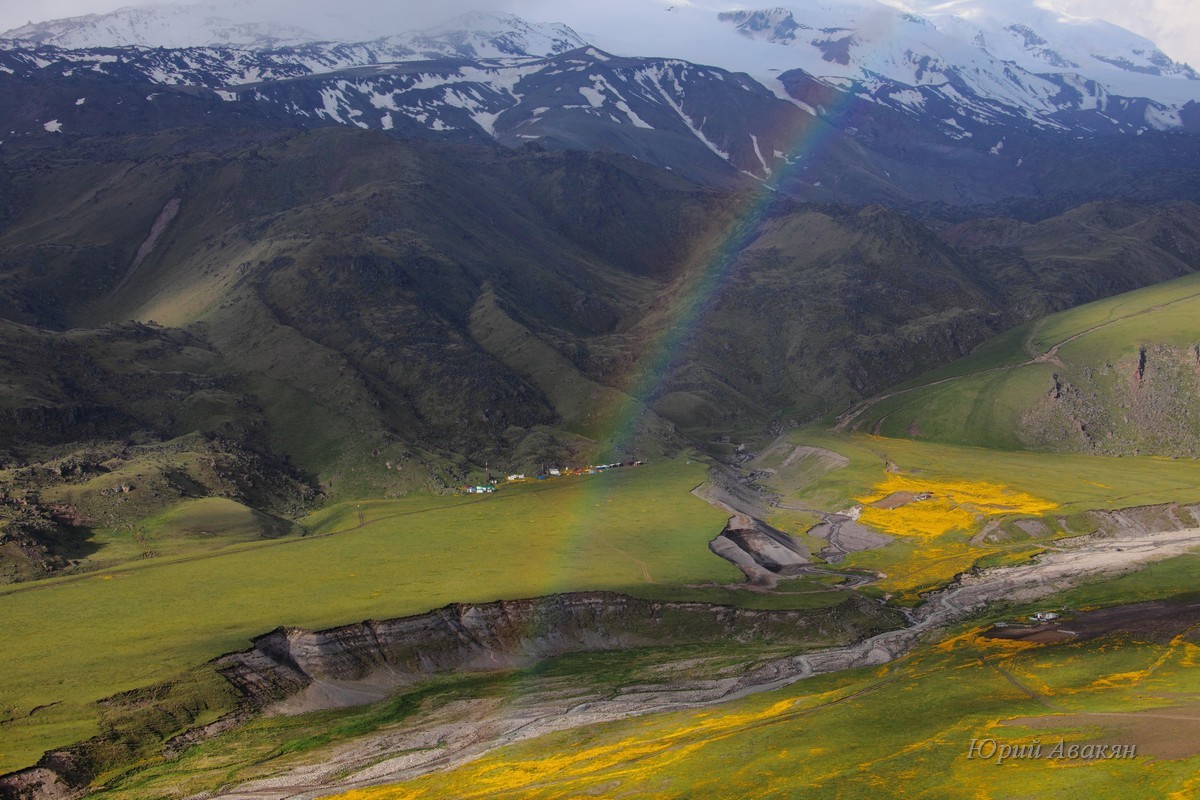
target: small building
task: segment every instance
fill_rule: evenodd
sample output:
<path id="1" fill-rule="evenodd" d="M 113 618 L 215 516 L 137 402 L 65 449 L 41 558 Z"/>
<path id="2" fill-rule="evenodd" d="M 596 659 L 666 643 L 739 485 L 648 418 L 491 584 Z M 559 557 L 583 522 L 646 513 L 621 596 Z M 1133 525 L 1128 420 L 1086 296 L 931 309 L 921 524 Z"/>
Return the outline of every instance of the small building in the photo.
<path id="1" fill-rule="evenodd" d="M 521 481 L 526 479 L 526 474 L 512 474 L 507 477 L 507 481 L 512 482 Z"/>

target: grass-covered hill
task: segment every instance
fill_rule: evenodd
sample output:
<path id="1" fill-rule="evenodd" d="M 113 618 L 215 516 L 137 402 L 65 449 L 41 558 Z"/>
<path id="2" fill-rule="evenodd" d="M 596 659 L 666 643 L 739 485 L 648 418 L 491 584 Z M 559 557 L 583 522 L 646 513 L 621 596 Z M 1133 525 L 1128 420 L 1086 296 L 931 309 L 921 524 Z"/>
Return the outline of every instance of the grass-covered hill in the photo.
<path id="1" fill-rule="evenodd" d="M 1033 224 L 988 219 L 941 230 L 890 210 L 796 205 L 782 200 L 760 213 L 750 197 L 707 189 L 630 160 L 599 156 L 407 143 L 364 131 L 322 130 L 297 134 L 163 135 L 97 140 L 65 147 L 4 151 L 5 204 L 0 231 L 0 317 L 44 328 L 92 328 L 132 319 L 187 330 L 215 355 L 211 370 L 240 378 L 267 418 L 262 441 L 320 478 L 381 489 L 402 484 L 380 464 L 419 462 L 413 473 L 468 468 L 456 455 L 471 452 L 476 462 L 553 459 L 602 444 L 611 424 L 603 414 L 649 363 L 666 328 L 693 319 L 647 396 L 646 428 L 661 439 L 669 429 L 756 429 L 769 420 L 808 419 L 966 353 L 983 339 L 1029 317 L 1190 272 L 1200 251 L 1200 215 L 1192 204 L 1152 207 L 1104 204 Z M 346 474 L 370 452 L 382 461 L 355 479 Z"/>
<path id="2" fill-rule="evenodd" d="M 421 612 L 439 605 L 602 589 L 644 598 L 788 609 L 818 626 L 835 621 L 850 639 L 900 623 L 898 610 L 973 568 L 1023 563 L 1061 537 L 1093 531 L 1110 508 L 1197 502 L 1194 461 L 1027 452 L 1020 406 L 948 389 L 1055 365 L 1063 397 L 1074 347 L 1095 355 L 1135 332 L 1147 353 L 1186 347 L 1200 282 L 1193 274 L 1195 207 L 1101 204 L 1031 224 L 998 219 L 929 225 L 887 210 L 779 204 L 746 231 L 739 200 L 624 161 L 569 155 L 400 146 L 386 138 L 326 130 L 219 156 L 204 151 L 140 163 L 117 152 L 101 177 L 90 164 L 46 164 L 45 184 L 13 169 L 27 204 L 61 224 L 12 216 L 0 237 L 7 264 L 5 341 L 3 519 L 5 579 L 62 575 L 0 589 L 16 655 L 0 700 L 3 769 L 27 767 L 48 750 L 80 742 L 60 756 L 116 796 L 184 796 L 279 773 L 449 702 L 500 700 L 548 678 L 614 693 L 665 670 L 748 670 L 769 654 L 743 645 L 580 656 L 478 681 L 451 674 L 364 708 L 240 722 L 194 750 L 163 742 L 236 709 L 240 701 L 206 661 L 279 624 L 315 628 Z M 858 763 L 880 761 L 894 781 L 908 779 L 888 754 L 904 749 L 932 766 L 923 779 L 936 797 L 949 770 L 968 783 L 984 778 L 955 760 L 966 740 L 1029 710 L 1030 695 L 988 664 L 999 658 L 1050 702 L 1081 715 L 1155 705 L 1105 687 L 1132 671 L 1153 670 L 1155 692 L 1193 692 L 1180 650 L 1110 638 L 1016 658 L 969 626 L 888 666 L 818 678 L 777 694 L 669 718 L 645 715 L 540 741 L 586 753 L 594 767 L 543 759 L 524 744 L 371 796 L 456 796 L 466 784 L 494 796 L 612 789 L 643 793 L 667 780 L 683 794 L 709 792 L 714 777 L 696 753 L 759 752 L 763 736 L 788 746 L 755 768 L 788 792 L 803 771 L 817 796 L 865 792 L 849 765 L 802 744 L 813 736 L 863 738 L 866 723 L 902 710 L 915 725 L 880 728 Z M 650 341 L 682 316 L 676 297 L 704 307 L 648 401 L 636 447 L 670 450 L 693 436 L 811 415 L 934 364 L 941 370 L 879 395 L 843 417 L 842 431 L 793 430 L 747 464 L 767 522 L 804 544 L 815 571 L 760 592 L 738 585 L 737 570 L 707 548 L 728 515 L 687 494 L 705 478 L 700 462 L 679 460 L 507 489 L 494 497 L 381 497 L 478 471 L 479 461 L 583 457 L 603 448 Z M 1162 599 L 1190 588 L 1187 561 L 1054 599 L 1055 605 Z M 867 548 L 832 554 L 813 526 L 850 506 L 875 533 Z M 59 213 L 37 192 L 79 169 L 116 193 Z M 947 366 L 989 331 L 1061 306 L 1182 273 L 1182 277 L 1011 329 Z M 106 238 L 100 219 L 126 224 L 115 209 L 137 184 L 163 192 L 140 206 L 142 236 Z M 696 292 L 738 223 L 741 244 L 712 293 Z M 114 270 L 94 269 L 95 285 L 69 279 L 113 243 Z M 627 218 L 590 200 L 597 189 L 626 197 Z M 850 782 L 829 782 L 810 770 L 823 759 Z M 622 766 L 638 740 L 645 768 Z M 1135 363 L 1144 389 L 1156 361 Z M 929 410 L 919 419 L 892 419 L 906 408 Z M 1119 780 L 1135 787 L 1143 774 L 1131 767 Z M 1175 513 L 1147 510 L 1147 525 Z"/>
<path id="3" fill-rule="evenodd" d="M 1195 458 L 1200 439 L 1200 328 L 1196 323 L 1200 302 L 1200 282 L 1192 275 L 1173 281 L 1075 308 L 1017 328 L 990 342 L 971 355 L 926 378 L 887 393 L 852 410 L 843 418 L 843 426 L 924 440 L 1004 448 L 1119 455 L 1143 454 Z"/>
<path id="4" fill-rule="evenodd" d="M 217 496 L 265 513 L 292 515 L 316 502 L 432 491 L 496 473 L 623 455 L 660 456 L 695 440 L 812 420 L 957 358 L 997 332 L 1044 313 L 1189 273 L 1200 262 L 1200 209 L 1186 201 L 1157 207 L 1102 202 L 1034 223 L 995 218 L 957 223 L 922 221 L 883 207 L 817 206 L 704 187 L 626 157 L 400 141 L 380 133 L 334 128 L 307 132 L 233 128 L 76 139 L 64 144 L 20 142 L 0 152 L 0 326 L 0 451 L 11 500 L 25 502 L 9 529 L 16 577 L 80 560 L 90 530 L 128 530 L 184 501 Z M 95 475 L 136 474 L 138 479 L 93 481 L 77 464 L 93 464 Z M 96 494 L 113 482 L 132 487 L 119 498 Z M 72 486 L 69 502 L 48 489 Z"/>

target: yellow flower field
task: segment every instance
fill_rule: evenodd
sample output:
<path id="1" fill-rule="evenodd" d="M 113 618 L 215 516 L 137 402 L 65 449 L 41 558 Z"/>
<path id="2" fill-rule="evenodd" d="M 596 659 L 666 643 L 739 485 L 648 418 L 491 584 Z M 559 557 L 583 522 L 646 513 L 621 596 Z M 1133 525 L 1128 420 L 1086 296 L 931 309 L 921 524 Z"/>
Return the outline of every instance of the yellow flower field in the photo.
<path id="1" fill-rule="evenodd" d="M 866 495 L 857 499 L 863 504 L 859 522 L 898 538 L 896 542 L 880 550 L 853 554 L 848 560 L 851 565 L 876 570 L 886 575 L 874 585 L 879 589 L 912 601 L 922 592 L 948 581 L 955 575 L 972 567 L 980 557 L 999 548 L 993 545 L 973 544 L 969 539 L 989 520 L 1009 516 L 1040 517 L 1058 508 L 1057 504 L 1026 492 L 996 483 L 941 479 L 902 473 L 890 473 Z M 880 506 L 898 504 L 894 509 Z M 927 495 L 928 499 L 914 499 Z"/>
<path id="2" fill-rule="evenodd" d="M 935 538 L 955 530 L 966 531 L 987 518 L 1013 514 L 1040 516 L 1057 508 L 1056 504 L 1021 491 L 993 483 L 962 481 L 945 481 L 890 472 L 884 481 L 875 486 L 871 495 L 860 499 L 864 507 L 859 521 L 892 535 Z M 910 502 L 897 508 L 888 509 L 871 505 L 901 493 L 916 495 L 929 494 L 929 499 Z"/>

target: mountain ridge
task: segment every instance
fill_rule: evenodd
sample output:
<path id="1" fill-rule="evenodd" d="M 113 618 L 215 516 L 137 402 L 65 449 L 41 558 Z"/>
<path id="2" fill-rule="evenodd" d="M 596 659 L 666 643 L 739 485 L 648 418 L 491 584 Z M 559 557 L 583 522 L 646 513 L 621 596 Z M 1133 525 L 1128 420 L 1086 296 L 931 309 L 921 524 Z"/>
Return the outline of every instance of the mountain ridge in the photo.
<path id="1" fill-rule="evenodd" d="M 1033 316 L 1194 270 L 1200 246 L 1194 203 L 1157 206 L 1109 203 L 1033 225 L 1013 221 L 923 222 L 889 208 L 802 204 L 780 196 L 757 220 L 744 221 L 748 192 L 712 189 L 623 156 L 397 141 L 381 133 L 334 127 L 262 138 L 217 136 L 185 155 L 176 133 L 144 137 L 86 145 L 107 160 L 80 159 L 89 150 L 45 151 L 31 166 L 10 152 L 3 171 L 12 199 L 0 235 L 7 279 L 0 296 L 0 316 L 48 328 L 94 328 L 133 318 L 191 331 L 221 356 L 216 375 L 236 376 L 269 420 L 260 440 L 323 481 L 348 479 L 343 471 L 364 453 L 442 475 L 449 484 L 480 460 L 561 459 L 604 449 L 614 427 L 600 421 L 654 359 L 646 351 L 705 282 L 732 227 L 750 225 L 716 293 L 700 296 L 708 309 L 698 328 L 688 331 L 650 393 L 633 398 L 649 449 L 679 445 L 677 428 L 691 435 L 805 421 L 967 352 L 985 338 Z M 352 429 L 315 439 L 303 416 L 283 425 L 302 400 L 353 420 Z M 407 479 L 385 469 L 374 478 L 398 489 Z"/>
<path id="2" fill-rule="evenodd" d="M 316 36 L 287 41 L 276 38 L 246 40 L 224 30 L 210 30 L 212 20 L 190 20 L 196 29 L 190 40 L 158 34 L 88 34 L 100 17 L 67 19 L 15 29 L 0 35 L 13 48 L 108 49 L 132 46 L 184 49 L 217 45 L 224 49 L 279 50 L 281 45 L 310 50 L 319 44 L 365 55 L 338 62 L 340 68 L 380 62 L 377 52 L 392 60 L 439 57 L 546 57 L 591 44 L 618 55 L 675 58 L 749 74 L 767 89 L 779 94 L 775 76 L 798 68 L 822 83 L 909 111 L 935 101 L 949 109 L 966 102 L 977 113 L 986 105 L 1010 108 L 1010 113 L 1035 120 L 1065 108 L 1104 109 L 1120 97 L 1149 99 L 1155 111 L 1143 120 L 1150 127 L 1179 127 L 1179 109 L 1200 98 L 1200 78 L 1189 66 L 1173 61 L 1146 39 L 1097 20 L 1074 20 L 1068 25 L 1032 6 L 1013 18 L 1027 21 L 1007 24 L 980 16 L 978 9 L 939 8 L 925 17 L 876 3 L 833 5 L 802 3 L 794 7 L 716 13 L 674 8 L 669 23 L 651 16 L 645 19 L 659 35 L 651 47 L 631 31 L 624 39 L 609 28 L 590 41 L 562 23 L 529 23 L 513 14 L 471 13 L 424 30 L 410 30 L 379 38 L 351 40 Z M 222 7 L 213 4 L 124 9 L 102 18 L 136 20 L 128 24 L 153 29 L 155 17 Z M 687 49 L 683 39 L 695 33 L 704 33 L 707 49 Z M 253 4 L 237 12 L 253 16 Z"/>
<path id="3" fill-rule="evenodd" d="M 1113 196 L 1148 201 L 1200 198 L 1190 173 L 1194 159 L 1177 157 L 1200 129 L 1200 79 L 1132 34 L 1114 39 L 1106 54 L 1129 51 L 1121 66 L 1095 60 L 1042 73 L 1044 52 L 1004 61 L 957 28 L 959 17 L 920 17 L 863 4 L 806 7 L 815 17 L 803 23 L 795 9 L 710 14 L 675 8 L 622 40 L 609 30 L 583 36 L 563 24 L 530 23 L 511 14 L 468 14 L 438 26 L 352 43 L 308 41 L 287 45 L 166 48 L 135 46 L 62 49 L 35 37 L 0 45 L 0 123 L 6 142 L 159 130 L 203 124 L 301 129 L 337 125 L 386 131 L 395 137 L 622 153 L 722 189 L 756 185 L 814 202 L 887 203 L 898 207 L 990 205 L 1014 198 L 1034 198 L 1059 212 L 1082 202 Z M 992 26 L 1007 41 L 1015 36 L 1036 49 L 1055 37 Z M 690 60 L 677 55 L 680 39 L 692 31 L 706 35 Z M 646 29 L 662 34 L 647 55 L 637 55 Z M 1135 94 L 1120 94 L 1108 78 L 1119 73 Z M 889 36 L 871 32 L 880 18 L 895 29 Z M 1053 184 L 1041 179 L 1049 171 L 1058 171 Z"/>

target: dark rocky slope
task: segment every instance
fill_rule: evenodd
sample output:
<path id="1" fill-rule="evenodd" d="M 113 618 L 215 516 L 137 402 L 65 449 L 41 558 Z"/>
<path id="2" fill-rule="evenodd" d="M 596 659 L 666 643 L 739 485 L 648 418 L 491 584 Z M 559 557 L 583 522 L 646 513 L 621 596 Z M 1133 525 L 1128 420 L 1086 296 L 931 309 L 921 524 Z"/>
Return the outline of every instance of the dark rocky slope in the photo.
<path id="1" fill-rule="evenodd" d="M 96 445 L 163 445 L 191 435 L 234 443 L 264 466 L 259 484 L 293 486 L 261 509 L 299 508 L 305 497 L 390 496 L 484 479 L 484 464 L 501 471 L 623 457 L 655 457 L 728 432 L 748 435 L 810 421 L 962 355 L 997 332 L 1041 314 L 1193 271 L 1200 263 L 1200 206 L 1097 203 L 1032 224 L 999 217 L 952 224 L 920 220 L 878 205 L 860 209 L 711 189 L 626 157 L 398 141 L 381 133 L 334 128 L 300 133 L 256 129 L 190 131 L 74 140 L 67 146 L 22 141 L 0 152 L 0 324 L 7 380 L 0 390 L 0 455 L 17 469 L 57 463 Z"/>
<path id="2" fill-rule="evenodd" d="M 687 432 L 758 430 L 770 423 L 803 422 L 961 355 L 1002 329 L 1036 315 L 1192 271 L 1200 258 L 1200 210 L 1188 203 L 1165 206 L 1102 204 L 1033 225 L 1003 219 L 931 225 L 882 207 L 817 206 L 711 190 L 626 158 L 399 142 L 378 133 L 335 129 L 302 134 L 169 134 L 84 142 L 70 148 L 6 148 L 0 161 L 7 205 L 0 213 L 0 316 L 44 328 L 97 326 L 133 318 L 185 329 L 213 353 L 210 375 L 243 377 L 237 387 L 264 411 L 263 441 L 327 483 L 353 480 L 381 492 L 416 486 L 431 472 L 456 482 L 475 464 L 588 458 L 613 433 L 602 408 L 638 385 L 644 446 L 671 449 L 672 423 Z M 193 428 L 213 432 L 238 415 L 224 412 L 194 419 Z M 37 413 L 51 413 L 60 402 L 48 397 Z M 316 419 L 346 421 L 326 432 Z"/>

